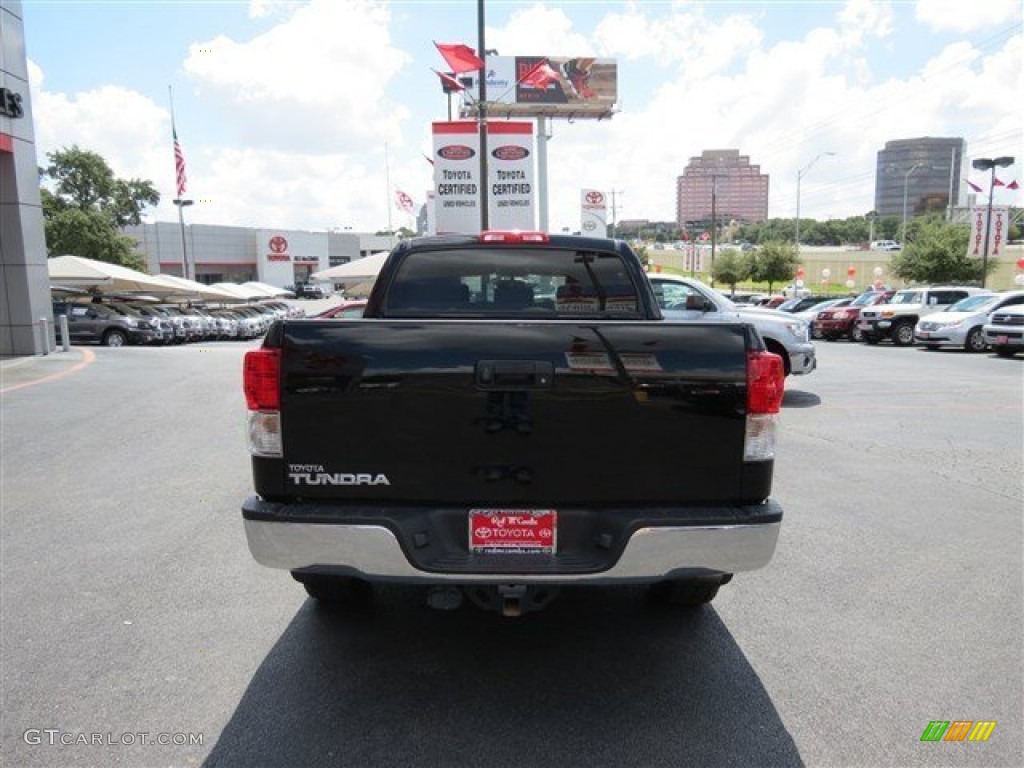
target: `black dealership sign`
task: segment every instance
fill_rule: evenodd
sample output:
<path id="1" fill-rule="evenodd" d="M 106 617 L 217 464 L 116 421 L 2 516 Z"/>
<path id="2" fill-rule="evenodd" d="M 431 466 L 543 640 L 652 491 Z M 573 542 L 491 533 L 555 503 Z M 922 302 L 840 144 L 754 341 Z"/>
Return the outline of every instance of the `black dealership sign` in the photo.
<path id="1" fill-rule="evenodd" d="M 20 118 L 24 116 L 24 111 L 21 94 L 17 93 L 6 88 L 0 88 L 0 115 L 12 118 Z"/>

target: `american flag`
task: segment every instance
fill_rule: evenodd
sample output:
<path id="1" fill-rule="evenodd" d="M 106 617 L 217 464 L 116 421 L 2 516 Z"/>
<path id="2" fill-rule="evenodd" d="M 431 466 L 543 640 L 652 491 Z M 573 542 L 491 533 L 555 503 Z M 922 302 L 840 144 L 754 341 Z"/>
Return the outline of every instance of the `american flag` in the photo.
<path id="1" fill-rule="evenodd" d="M 176 173 L 177 195 L 178 199 L 182 199 L 185 195 L 187 184 L 186 165 L 184 156 L 176 133 L 176 129 L 172 127 L 172 131 L 174 144 L 174 153 Z"/>

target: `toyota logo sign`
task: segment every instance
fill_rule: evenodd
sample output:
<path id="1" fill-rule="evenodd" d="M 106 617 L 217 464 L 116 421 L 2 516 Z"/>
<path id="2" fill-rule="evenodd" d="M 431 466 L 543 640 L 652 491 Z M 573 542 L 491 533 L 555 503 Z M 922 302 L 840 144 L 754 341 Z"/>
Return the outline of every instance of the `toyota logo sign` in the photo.
<path id="1" fill-rule="evenodd" d="M 597 191 L 588 191 L 585 196 L 586 200 L 589 204 L 596 205 L 602 204 L 604 201 L 604 196 L 601 192 Z"/>
<path id="2" fill-rule="evenodd" d="M 269 239 L 269 247 L 272 252 L 276 254 L 286 253 L 288 246 L 288 241 L 282 236 L 276 235 Z"/>

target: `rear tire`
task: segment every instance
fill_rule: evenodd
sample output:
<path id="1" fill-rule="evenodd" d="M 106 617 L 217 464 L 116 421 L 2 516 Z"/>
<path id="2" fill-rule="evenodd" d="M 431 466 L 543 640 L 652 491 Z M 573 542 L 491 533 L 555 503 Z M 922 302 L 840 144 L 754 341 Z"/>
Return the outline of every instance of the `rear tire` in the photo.
<path id="1" fill-rule="evenodd" d="M 308 595 L 324 607 L 351 609 L 367 609 L 372 602 L 372 589 L 369 583 L 364 580 L 352 577 L 323 574 L 298 574 L 292 573 L 293 577 L 303 585 Z"/>
<path id="2" fill-rule="evenodd" d="M 965 349 L 969 352 L 976 353 L 980 353 L 985 351 L 987 347 L 983 332 L 981 327 L 977 327 L 970 330 L 965 341 Z"/>
<path id="3" fill-rule="evenodd" d="M 695 609 L 712 602 L 719 590 L 721 584 L 714 582 L 710 583 L 697 581 L 675 580 L 654 583 L 650 588 L 650 594 L 657 601 L 664 604 L 679 607 Z"/>

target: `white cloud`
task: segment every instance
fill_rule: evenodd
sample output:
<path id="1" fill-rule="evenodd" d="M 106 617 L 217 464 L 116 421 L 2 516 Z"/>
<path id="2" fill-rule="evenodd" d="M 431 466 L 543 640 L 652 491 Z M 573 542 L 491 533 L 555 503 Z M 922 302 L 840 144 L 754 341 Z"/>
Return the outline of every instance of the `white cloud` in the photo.
<path id="1" fill-rule="evenodd" d="M 243 137 L 245 142 L 283 148 L 296 145 L 330 151 L 344 142 L 378 142 L 381 138 L 397 140 L 409 111 L 383 97 L 389 83 L 411 59 L 392 45 L 388 25 L 391 17 L 386 7 L 367 0 L 351 0 L 341 3 L 328 0 L 315 0 L 296 9 L 289 18 L 249 41 L 237 41 L 223 35 L 191 46 L 184 68 L 197 84 L 199 97 L 219 108 L 219 119 L 232 125 Z"/>
<path id="2" fill-rule="evenodd" d="M 1014 21 L 1020 24 L 1021 16 L 1021 4 L 1019 0 L 987 0 L 966 4 L 960 0 L 918 0 L 915 9 L 915 17 L 919 21 L 935 30 L 941 30 L 959 32 L 971 32 Z"/>
<path id="3" fill-rule="evenodd" d="M 506 24 L 499 28 L 488 28 L 486 38 L 487 49 L 496 49 L 503 56 L 526 55 L 583 56 L 595 54 L 594 47 L 586 37 L 572 31 L 572 21 L 563 10 L 549 8 L 540 3 L 513 13 Z"/>
<path id="4" fill-rule="evenodd" d="M 44 72 L 30 61 L 30 83 L 35 121 L 35 135 L 40 166 L 47 163 L 46 154 L 75 145 L 101 155 L 117 176 L 125 178 L 141 178 L 151 180 L 159 186 L 162 178 L 172 187 L 174 171 L 168 112 L 141 94 L 115 85 L 109 85 L 70 96 L 43 90 Z"/>

